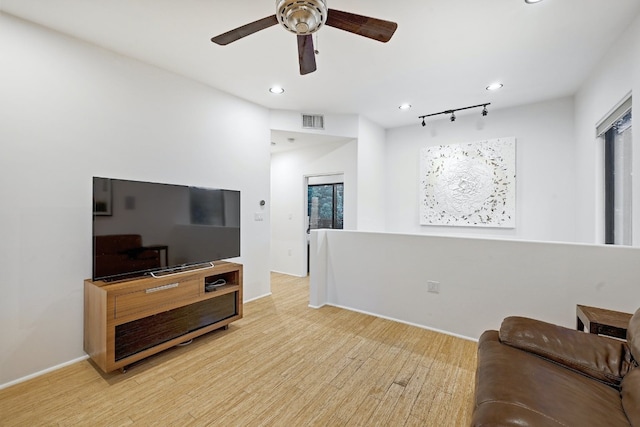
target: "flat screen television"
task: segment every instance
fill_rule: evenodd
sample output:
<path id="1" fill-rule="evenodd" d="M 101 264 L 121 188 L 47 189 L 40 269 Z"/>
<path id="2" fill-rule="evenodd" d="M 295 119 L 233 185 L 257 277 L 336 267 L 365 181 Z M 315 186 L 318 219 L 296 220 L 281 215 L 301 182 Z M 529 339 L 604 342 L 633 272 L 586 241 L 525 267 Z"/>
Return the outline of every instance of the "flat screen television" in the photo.
<path id="1" fill-rule="evenodd" d="M 240 256 L 240 192 L 235 190 L 155 183 L 99 177 L 93 177 L 93 280 L 115 281 L 178 270 L 211 262 Z"/>

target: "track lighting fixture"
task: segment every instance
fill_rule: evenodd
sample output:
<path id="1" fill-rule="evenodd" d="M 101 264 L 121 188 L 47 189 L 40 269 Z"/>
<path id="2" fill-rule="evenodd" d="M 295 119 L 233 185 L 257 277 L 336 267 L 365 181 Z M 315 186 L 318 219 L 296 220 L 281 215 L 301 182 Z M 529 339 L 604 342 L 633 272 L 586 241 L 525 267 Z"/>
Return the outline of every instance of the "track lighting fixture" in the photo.
<path id="1" fill-rule="evenodd" d="M 492 104 L 490 103 L 484 103 L 486 104 L 481 104 L 465 107 L 453 109 L 446 110 L 436 113 L 428 114 L 420 116 L 417 118 L 422 119 L 421 123 L 423 127 L 426 126 L 426 120 L 425 122 L 426 117 L 436 116 L 442 114 L 450 114 L 450 121 L 453 122 L 456 120 L 455 112 L 458 111 L 470 109 L 474 108 L 483 107 L 481 114 L 484 118 L 488 113 L 487 106 Z"/>

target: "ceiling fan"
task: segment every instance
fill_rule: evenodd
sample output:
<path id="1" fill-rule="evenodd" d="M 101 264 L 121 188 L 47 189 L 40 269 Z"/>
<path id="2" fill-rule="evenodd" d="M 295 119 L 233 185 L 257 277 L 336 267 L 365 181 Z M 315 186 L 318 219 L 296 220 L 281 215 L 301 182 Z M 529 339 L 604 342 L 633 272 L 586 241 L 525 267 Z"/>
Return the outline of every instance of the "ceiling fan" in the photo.
<path id="1" fill-rule="evenodd" d="M 280 23 L 284 28 L 297 35 L 300 74 L 304 75 L 316 71 L 316 63 L 312 35 L 325 25 L 383 42 L 389 41 L 397 28 L 397 24 L 392 22 L 327 8 L 325 0 L 276 0 L 276 14 L 253 22 L 213 37 L 211 41 L 220 45 L 226 45 L 257 32 Z"/>

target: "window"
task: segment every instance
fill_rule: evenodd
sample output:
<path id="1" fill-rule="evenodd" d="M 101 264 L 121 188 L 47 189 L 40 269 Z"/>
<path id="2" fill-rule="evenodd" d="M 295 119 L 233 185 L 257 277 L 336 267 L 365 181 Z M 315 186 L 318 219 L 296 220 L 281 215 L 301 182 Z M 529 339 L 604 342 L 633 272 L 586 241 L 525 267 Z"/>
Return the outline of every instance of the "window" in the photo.
<path id="1" fill-rule="evenodd" d="M 322 228 L 337 229 L 343 229 L 343 209 L 344 183 L 338 183 L 334 184 L 308 185 L 308 205 L 309 229 L 318 229 Z"/>
<path id="2" fill-rule="evenodd" d="M 632 125 L 631 98 L 626 102 L 624 103 L 598 127 L 598 133 L 604 136 L 604 182 L 605 192 L 604 196 L 605 212 L 605 244 L 632 245 Z"/>

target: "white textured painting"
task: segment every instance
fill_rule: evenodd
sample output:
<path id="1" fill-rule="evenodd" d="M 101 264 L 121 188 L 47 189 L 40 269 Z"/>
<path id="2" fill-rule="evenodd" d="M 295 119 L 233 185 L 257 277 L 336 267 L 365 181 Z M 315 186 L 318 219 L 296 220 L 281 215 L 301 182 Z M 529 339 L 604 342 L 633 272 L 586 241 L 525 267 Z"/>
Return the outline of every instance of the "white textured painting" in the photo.
<path id="1" fill-rule="evenodd" d="M 420 167 L 420 224 L 427 225 L 469 226 L 515 228 L 515 138 L 511 137 L 464 144 L 430 147 L 421 150 Z"/>

